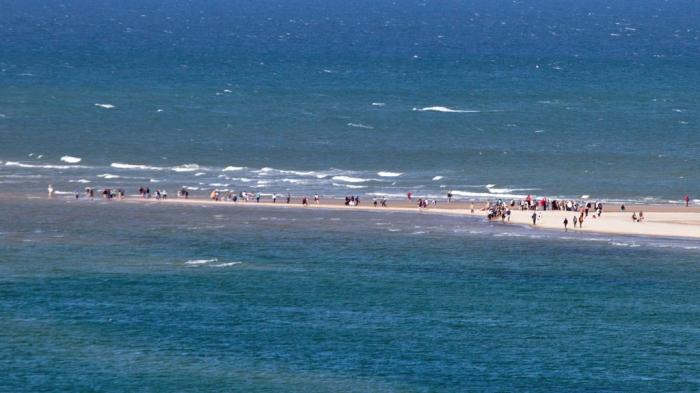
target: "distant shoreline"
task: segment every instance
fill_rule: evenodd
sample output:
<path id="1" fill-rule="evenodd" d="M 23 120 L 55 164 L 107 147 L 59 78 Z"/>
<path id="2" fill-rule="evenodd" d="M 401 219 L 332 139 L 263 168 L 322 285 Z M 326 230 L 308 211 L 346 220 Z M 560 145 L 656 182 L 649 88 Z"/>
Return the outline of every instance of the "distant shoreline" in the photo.
<path id="1" fill-rule="evenodd" d="M 584 219 L 583 228 L 573 228 L 573 217 L 579 214 L 573 211 L 529 210 L 522 211 L 516 206 L 511 212 L 509 224 L 532 226 L 532 215 L 534 211 L 538 217 L 535 228 L 564 231 L 563 219 L 569 220 L 568 231 L 608 234 L 700 239 L 700 206 L 678 206 L 670 205 L 627 205 L 626 210 L 622 213 L 619 205 L 605 205 L 601 218 L 595 218 L 593 211 Z M 345 206 L 343 199 L 323 199 L 316 205 L 310 197 L 308 206 L 303 206 L 299 197 L 292 198 L 288 205 L 284 198 L 275 203 L 268 200 L 259 202 L 251 201 L 246 202 L 216 201 L 201 197 L 157 199 L 153 198 L 148 199 L 135 196 L 128 196 L 121 200 L 115 199 L 109 203 L 216 206 L 224 206 L 232 208 L 285 208 L 289 209 L 359 211 L 370 212 L 398 212 L 418 214 L 431 214 L 486 218 L 487 213 L 483 208 L 485 204 L 474 202 L 474 213 L 471 213 L 471 202 L 453 202 L 439 201 L 437 205 L 420 209 L 415 205 L 416 201 L 389 201 L 388 207 L 374 207 L 370 198 L 361 201 L 360 206 Z M 644 222 L 634 222 L 631 217 L 633 212 L 638 213 L 644 211 Z M 17 198 L 17 195 L 0 194 L 0 204 L 3 198 Z M 73 200 L 70 196 L 60 195 L 53 198 L 60 200 Z M 500 222 L 501 218 L 493 221 Z"/>

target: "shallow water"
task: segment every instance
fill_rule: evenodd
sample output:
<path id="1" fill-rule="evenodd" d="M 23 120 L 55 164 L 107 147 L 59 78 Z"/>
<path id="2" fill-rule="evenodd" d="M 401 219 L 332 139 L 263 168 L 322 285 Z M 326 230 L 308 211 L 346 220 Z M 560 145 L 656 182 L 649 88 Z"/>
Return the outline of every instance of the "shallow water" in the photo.
<path id="1" fill-rule="evenodd" d="M 34 391 L 47 388 L 69 391 L 125 389 L 219 391 L 225 386 L 237 390 L 333 391 L 589 390 L 693 390 L 699 387 L 696 359 L 700 352 L 699 269 L 697 243 L 673 240 L 593 236 L 561 238 L 559 233 L 477 222 L 470 219 L 410 214 L 316 211 L 255 208 L 141 205 L 84 201 L 4 200 L 0 207 L 0 332 L 0 362 L 3 386 L 12 391 Z"/>

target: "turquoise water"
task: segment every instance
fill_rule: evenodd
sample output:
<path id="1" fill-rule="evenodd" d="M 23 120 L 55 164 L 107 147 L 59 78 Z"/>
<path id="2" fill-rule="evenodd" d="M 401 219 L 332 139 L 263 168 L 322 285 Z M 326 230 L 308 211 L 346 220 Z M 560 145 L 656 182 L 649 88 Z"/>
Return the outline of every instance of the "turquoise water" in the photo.
<path id="1" fill-rule="evenodd" d="M 2 202 L 0 245 L 0 366 L 4 391 L 62 390 L 235 391 L 310 391 L 627 390 L 661 391 L 698 389 L 699 316 L 697 283 L 700 278 L 697 243 L 659 239 L 620 238 L 556 233 L 477 222 L 471 219 L 382 213 L 304 211 L 248 207 L 188 207 L 7 199 Z"/>

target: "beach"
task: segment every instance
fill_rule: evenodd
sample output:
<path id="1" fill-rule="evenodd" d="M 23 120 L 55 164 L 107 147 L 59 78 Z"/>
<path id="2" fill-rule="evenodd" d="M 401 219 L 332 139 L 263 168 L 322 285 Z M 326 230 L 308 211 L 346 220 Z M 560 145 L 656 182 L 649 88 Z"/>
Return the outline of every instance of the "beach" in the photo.
<path id="1" fill-rule="evenodd" d="M 640 236 L 691 238 L 700 239 L 700 207 L 694 206 L 689 207 L 669 205 L 627 205 L 625 211 L 621 212 L 618 206 L 608 205 L 599 218 L 592 211 L 585 219 L 582 227 L 573 227 L 573 217 L 578 216 L 577 212 L 557 210 L 536 211 L 512 209 L 509 221 L 496 219 L 491 222 L 507 225 L 524 225 L 536 228 L 565 231 L 563 222 L 565 218 L 569 220 L 568 231 Z M 397 212 L 409 214 L 429 214 L 480 217 L 486 222 L 488 213 L 483 202 L 473 203 L 475 212 L 471 212 L 471 202 L 440 202 L 435 206 L 420 209 L 415 206 L 415 201 L 389 201 L 388 207 L 374 207 L 369 199 L 363 201 L 357 206 L 345 206 L 342 199 L 322 199 L 318 205 L 310 201 L 307 206 L 302 205 L 302 198 L 292 198 L 289 204 L 280 201 L 273 203 L 269 200 L 241 202 L 219 201 L 196 197 L 160 199 L 130 196 L 120 200 L 113 200 L 112 203 L 124 203 L 174 205 L 226 206 L 233 208 L 287 209 L 364 211 L 369 212 Z M 644 220 L 640 222 L 632 221 L 632 213 L 639 214 L 640 210 L 644 215 Z M 532 225 L 532 213 L 538 214 L 536 225 Z"/>

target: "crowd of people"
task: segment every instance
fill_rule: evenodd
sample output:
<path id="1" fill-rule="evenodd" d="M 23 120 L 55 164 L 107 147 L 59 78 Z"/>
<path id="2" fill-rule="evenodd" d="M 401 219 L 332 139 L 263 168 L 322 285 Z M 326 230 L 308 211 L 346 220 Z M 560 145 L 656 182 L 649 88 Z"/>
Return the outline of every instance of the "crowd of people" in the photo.
<path id="1" fill-rule="evenodd" d="M 508 202 L 501 199 L 486 203 L 481 210 L 486 212 L 487 220 L 492 221 L 510 222 L 512 210 L 517 208 L 522 211 L 532 211 L 531 219 L 533 225 L 537 225 L 542 213 L 548 210 L 574 212 L 572 218 L 565 217 L 563 221 L 564 229 L 568 231 L 569 223 L 572 223 L 574 228 L 583 228 L 584 223 L 590 216 L 594 219 L 600 218 L 603 213 L 603 203 L 599 201 L 594 202 L 574 200 L 550 200 L 545 197 L 537 199 L 529 195 L 521 200 L 517 201 L 513 199 Z M 276 193 L 268 194 L 257 193 L 243 191 L 213 190 L 209 196 L 211 200 L 218 201 L 246 202 L 253 201 L 259 203 L 263 197 L 269 197 L 272 203 L 277 203 L 278 199 L 282 199 L 286 204 L 291 204 L 292 196 L 288 191 L 285 195 Z M 153 194 L 149 187 L 139 187 L 138 192 L 140 198 L 149 199 L 153 197 L 158 200 L 167 199 L 169 193 L 164 189 L 156 189 Z M 118 188 L 106 188 L 99 191 L 103 199 L 122 199 L 126 196 L 124 189 Z M 437 199 L 419 198 L 416 204 L 419 209 L 437 206 Z M 387 207 L 389 201 L 385 195 L 381 198 L 374 196 L 371 203 L 375 207 Z M 360 206 L 360 196 L 345 196 L 344 206 Z M 97 190 L 93 187 L 85 187 L 83 192 L 85 197 L 93 199 Z M 643 211 L 635 212 L 631 216 L 633 222 L 641 222 L 645 219 Z M 177 193 L 178 198 L 189 199 L 189 190 L 183 186 Z M 53 197 L 56 192 L 52 185 L 48 185 L 49 197 Z M 303 206 L 309 206 L 309 198 L 305 196 L 300 199 Z M 315 194 L 312 201 L 316 205 L 320 204 L 320 196 Z M 452 193 L 448 191 L 446 201 L 451 204 L 453 198 Z M 690 197 L 686 195 L 683 199 L 685 205 L 689 206 Z M 409 201 L 413 201 L 413 194 L 409 191 L 406 196 Z M 474 203 L 470 202 L 470 212 L 474 214 Z M 75 190 L 74 195 L 76 199 L 80 198 L 80 193 Z M 619 211 L 625 212 L 626 206 L 622 204 Z"/>

